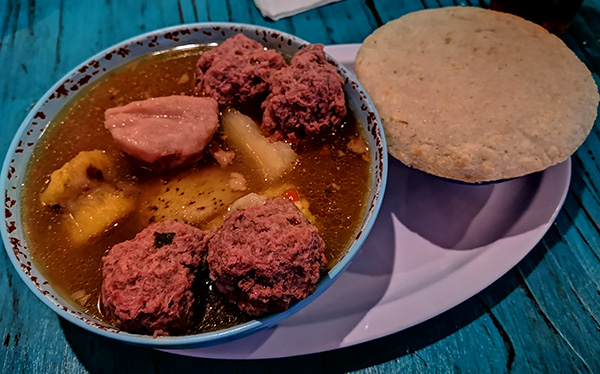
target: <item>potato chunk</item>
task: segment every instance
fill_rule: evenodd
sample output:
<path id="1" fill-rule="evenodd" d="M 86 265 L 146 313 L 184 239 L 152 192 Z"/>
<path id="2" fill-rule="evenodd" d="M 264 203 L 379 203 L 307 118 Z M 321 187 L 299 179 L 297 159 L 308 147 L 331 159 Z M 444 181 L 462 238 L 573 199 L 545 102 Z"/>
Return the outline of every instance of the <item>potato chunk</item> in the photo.
<path id="1" fill-rule="evenodd" d="M 245 157 L 266 180 L 277 180 L 286 172 L 292 168 L 297 158 L 296 154 L 288 143 L 273 141 L 263 135 L 261 129 L 252 119 L 233 109 L 229 109 L 223 115 L 221 119 L 221 125 L 226 135 L 229 142 L 236 150 L 245 155 Z"/>

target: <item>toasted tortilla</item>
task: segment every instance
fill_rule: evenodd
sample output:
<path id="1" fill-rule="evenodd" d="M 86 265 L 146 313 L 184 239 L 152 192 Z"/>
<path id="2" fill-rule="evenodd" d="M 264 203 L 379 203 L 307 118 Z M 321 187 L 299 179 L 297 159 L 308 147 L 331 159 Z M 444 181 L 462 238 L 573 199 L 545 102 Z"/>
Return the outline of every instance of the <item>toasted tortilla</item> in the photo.
<path id="1" fill-rule="evenodd" d="M 597 87 L 588 69 L 560 39 L 539 26 L 516 16 L 474 7 L 450 7 L 410 13 L 379 28 L 365 40 L 358 53 L 355 63 L 356 75 L 374 102 L 384 125 L 389 153 L 407 165 L 435 175 L 467 182 L 494 181 L 521 176 L 543 170 L 567 159 L 583 142 L 594 125 L 599 98 Z"/>

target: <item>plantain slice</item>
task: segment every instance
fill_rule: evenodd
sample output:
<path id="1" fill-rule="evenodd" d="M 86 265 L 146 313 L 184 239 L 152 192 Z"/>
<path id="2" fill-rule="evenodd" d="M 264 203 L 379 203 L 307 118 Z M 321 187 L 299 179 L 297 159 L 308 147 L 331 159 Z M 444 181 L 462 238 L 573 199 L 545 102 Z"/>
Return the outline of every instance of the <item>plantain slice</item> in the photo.
<path id="1" fill-rule="evenodd" d="M 66 218 L 69 223 L 69 232 L 71 240 L 77 245 L 83 244 L 91 238 L 100 234 L 117 222 L 129 214 L 133 209 L 135 204 L 135 200 L 126 195 L 125 191 L 120 191 L 107 183 L 93 190 L 88 194 L 78 197 L 71 206 L 69 213 Z"/>
<path id="2" fill-rule="evenodd" d="M 111 172 L 112 162 L 106 154 L 98 149 L 92 151 L 82 151 L 60 168 L 52 173 L 48 187 L 40 194 L 40 200 L 43 204 L 51 206 L 59 206 L 63 216 L 63 223 L 69 237 L 76 246 L 82 245 L 111 227 L 134 210 L 135 200 L 130 191 L 126 192 L 118 188 L 111 181 Z"/>
<path id="3" fill-rule="evenodd" d="M 58 205 L 63 206 L 75 196 L 78 196 L 88 190 L 95 188 L 98 184 L 103 183 L 108 175 L 111 164 L 110 158 L 106 154 L 99 150 L 83 151 L 79 153 L 71 160 L 66 163 L 59 169 L 53 172 L 50 177 L 50 181 L 47 188 L 40 196 L 41 202 L 46 205 Z"/>
<path id="4" fill-rule="evenodd" d="M 142 217 L 149 223 L 173 219 L 188 223 L 201 228 L 210 228 L 214 225 L 219 226 L 222 218 L 226 213 L 229 205 L 244 194 L 241 190 L 231 188 L 232 175 L 216 166 L 212 167 L 191 170 L 178 175 L 170 180 L 162 182 L 150 189 L 151 193 L 147 196 L 142 196 Z"/>

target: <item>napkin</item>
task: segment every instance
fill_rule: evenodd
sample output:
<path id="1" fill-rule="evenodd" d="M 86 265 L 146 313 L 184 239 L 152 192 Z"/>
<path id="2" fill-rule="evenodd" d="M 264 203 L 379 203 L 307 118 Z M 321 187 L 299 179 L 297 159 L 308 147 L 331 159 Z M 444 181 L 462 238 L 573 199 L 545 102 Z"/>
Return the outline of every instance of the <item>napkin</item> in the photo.
<path id="1" fill-rule="evenodd" d="M 296 0 L 292 1 L 286 0 L 254 0 L 255 5 L 256 5 L 263 17 L 269 18 L 275 21 L 287 17 L 312 9 L 332 3 L 341 0 Z"/>

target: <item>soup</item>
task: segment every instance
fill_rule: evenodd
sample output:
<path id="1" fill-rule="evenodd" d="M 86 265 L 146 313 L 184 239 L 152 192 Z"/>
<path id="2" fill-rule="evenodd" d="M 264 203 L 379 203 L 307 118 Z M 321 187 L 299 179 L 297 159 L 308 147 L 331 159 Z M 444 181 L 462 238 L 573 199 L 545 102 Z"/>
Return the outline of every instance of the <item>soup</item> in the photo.
<path id="1" fill-rule="evenodd" d="M 22 194 L 23 222 L 32 259 L 57 291 L 82 311 L 109 324 L 115 323 L 110 314 L 105 311 L 101 304 L 102 259 L 114 244 L 131 239 L 152 222 L 174 218 L 181 219 L 172 208 L 167 214 L 155 215 L 153 203 L 160 194 L 170 193 L 170 188 L 183 179 L 212 170 L 243 175 L 245 183 L 243 194 L 254 192 L 260 194 L 270 191 L 274 195 L 284 195 L 290 192 L 306 200 L 311 219 L 325 242 L 329 269 L 344 255 L 364 216 L 370 185 L 370 163 L 365 156 L 353 151 L 351 145 L 365 138 L 360 124 L 350 109 L 341 127 L 335 133 L 292 145 L 298 157 L 292 169 L 277 180 L 265 179 L 245 155 L 229 143 L 221 127 L 213 140 L 223 148 L 236 152 L 233 161 L 223 169 L 209 154 L 191 166 L 173 171 L 156 172 L 148 169 L 119 149 L 104 126 L 104 113 L 107 109 L 144 99 L 174 95 L 195 96 L 195 62 L 209 47 L 192 46 L 139 58 L 107 74 L 78 94 L 54 119 L 33 153 L 25 178 Z M 40 202 L 40 195 L 48 185 L 50 174 L 75 157 L 81 151 L 102 150 L 112 160 L 114 180 L 136 191 L 135 207 L 132 212 L 99 235 L 80 245 L 70 239 L 66 222 L 62 218 L 64 213 Z M 198 315 L 190 333 L 214 331 L 245 322 L 251 318 L 225 300 L 213 286 L 207 275 L 203 273 L 196 293 L 200 296 L 203 312 Z M 222 200 L 206 220 L 192 223 L 201 228 L 218 226 L 228 211 L 230 203 Z M 259 123 L 260 104 L 236 108 Z"/>

